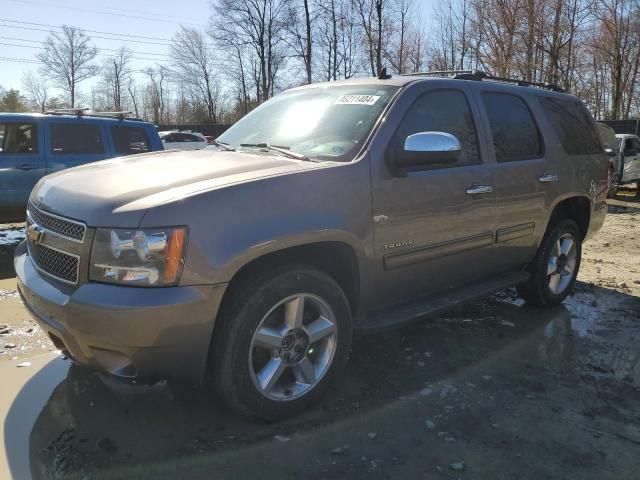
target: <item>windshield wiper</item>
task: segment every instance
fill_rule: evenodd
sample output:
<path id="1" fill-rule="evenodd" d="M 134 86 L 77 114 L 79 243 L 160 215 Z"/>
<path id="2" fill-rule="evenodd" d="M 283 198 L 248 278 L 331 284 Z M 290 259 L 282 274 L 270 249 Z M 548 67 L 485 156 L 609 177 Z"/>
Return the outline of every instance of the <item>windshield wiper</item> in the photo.
<path id="1" fill-rule="evenodd" d="M 228 144 L 224 142 L 221 142 L 217 140 L 214 140 L 213 143 L 216 146 L 220 147 L 225 150 L 228 151 L 235 151 L 235 149 Z"/>
<path id="2" fill-rule="evenodd" d="M 279 152 L 291 158 L 307 161 L 316 162 L 316 161 L 300 153 L 295 152 L 290 150 L 289 147 L 281 146 L 270 145 L 269 143 L 264 142 L 260 143 L 248 143 L 240 144 L 241 147 L 249 147 L 262 148 Z"/>

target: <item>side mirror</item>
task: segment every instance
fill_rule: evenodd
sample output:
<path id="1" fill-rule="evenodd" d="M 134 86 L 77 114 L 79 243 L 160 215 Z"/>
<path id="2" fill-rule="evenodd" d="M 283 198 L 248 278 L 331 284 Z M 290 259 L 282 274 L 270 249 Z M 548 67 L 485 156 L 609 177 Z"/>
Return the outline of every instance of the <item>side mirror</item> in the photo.
<path id="1" fill-rule="evenodd" d="M 422 132 L 407 136 L 405 140 L 403 149 L 395 152 L 394 158 L 392 160 L 396 167 L 409 169 L 435 165 L 442 165 L 454 163 L 458 160 L 461 154 L 461 145 L 458 139 L 452 134 L 441 132 L 429 131 L 431 132 Z"/>
<path id="2" fill-rule="evenodd" d="M 610 157 L 614 157 L 616 156 L 616 152 L 613 149 L 609 148 L 605 148 L 604 151 L 606 155 Z"/>

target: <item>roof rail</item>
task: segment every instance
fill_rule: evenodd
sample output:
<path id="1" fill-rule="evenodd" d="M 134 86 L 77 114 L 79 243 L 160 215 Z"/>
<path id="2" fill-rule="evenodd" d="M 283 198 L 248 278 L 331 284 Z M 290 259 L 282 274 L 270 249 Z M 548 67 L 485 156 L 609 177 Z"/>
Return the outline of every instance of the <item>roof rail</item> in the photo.
<path id="1" fill-rule="evenodd" d="M 436 70 L 430 71 L 411 73 L 405 73 L 400 76 L 415 76 L 440 77 L 466 80 L 481 81 L 485 80 L 490 81 L 515 84 L 521 86 L 534 87 L 563 93 L 566 91 L 556 84 L 533 82 L 490 75 L 482 71 L 462 70 Z"/>
<path id="2" fill-rule="evenodd" d="M 54 115 L 65 115 L 63 114 L 81 116 L 87 111 L 89 111 L 89 108 L 61 108 L 57 109 L 51 109 L 44 112 L 45 114 Z"/>
<path id="3" fill-rule="evenodd" d="M 511 83 L 520 86 L 532 87 L 550 90 L 563 93 L 566 91 L 555 84 L 535 82 L 501 77 L 490 75 L 484 72 L 477 71 L 475 72 L 469 72 L 457 74 L 454 78 L 464 80 L 481 81 L 485 80 L 503 83 Z"/>
<path id="4" fill-rule="evenodd" d="M 102 112 L 96 111 L 92 111 L 88 108 L 65 108 L 61 109 L 54 109 L 45 111 L 44 114 L 55 115 L 75 115 L 79 117 L 85 116 L 94 117 L 114 118 L 123 120 L 126 119 L 128 120 L 143 121 L 142 119 L 131 116 L 132 112 L 128 111 Z"/>
<path id="5" fill-rule="evenodd" d="M 433 71 L 425 71 L 423 72 L 405 73 L 399 75 L 404 76 L 425 76 L 446 77 L 452 78 L 457 75 L 462 74 L 469 74 L 474 72 L 470 70 L 435 70 Z"/>

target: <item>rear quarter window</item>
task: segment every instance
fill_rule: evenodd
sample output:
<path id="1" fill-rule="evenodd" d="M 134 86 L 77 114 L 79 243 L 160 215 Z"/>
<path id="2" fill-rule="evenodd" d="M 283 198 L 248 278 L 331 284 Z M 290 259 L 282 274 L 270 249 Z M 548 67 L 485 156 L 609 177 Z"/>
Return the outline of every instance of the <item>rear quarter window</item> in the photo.
<path id="1" fill-rule="evenodd" d="M 509 93 L 485 92 L 482 97 L 489 121 L 495 153 L 496 160 L 500 162 L 537 158 L 542 155 L 543 145 L 536 123 L 529 108 L 523 99 L 518 96 Z"/>
<path id="2" fill-rule="evenodd" d="M 116 152 L 122 154 L 134 154 L 148 152 L 150 151 L 149 139 L 145 130 L 141 127 L 113 126 L 111 129 L 111 133 Z"/>
<path id="3" fill-rule="evenodd" d="M 602 153 L 602 146 L 595 126 L 583 104 L 577 101 L 546 97 L 539 97 L 540 104 L 546 116 L 557 136 L 565 152 L 569 155 L 585 155 Z"/>

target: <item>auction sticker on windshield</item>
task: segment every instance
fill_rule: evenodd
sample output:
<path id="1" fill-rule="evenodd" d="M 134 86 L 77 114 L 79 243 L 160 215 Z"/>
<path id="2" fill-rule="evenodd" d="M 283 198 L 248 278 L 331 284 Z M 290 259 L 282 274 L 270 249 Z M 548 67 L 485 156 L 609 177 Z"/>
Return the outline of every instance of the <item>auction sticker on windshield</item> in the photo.
<path id="1" fill-rule="evenodd" d="M 335 104 L 365 105 L 374 105 L 378 100 L 381 96 L 371 95 L 344 95 L 336 100 Z"/>

